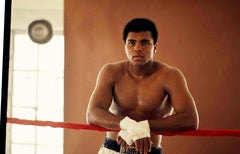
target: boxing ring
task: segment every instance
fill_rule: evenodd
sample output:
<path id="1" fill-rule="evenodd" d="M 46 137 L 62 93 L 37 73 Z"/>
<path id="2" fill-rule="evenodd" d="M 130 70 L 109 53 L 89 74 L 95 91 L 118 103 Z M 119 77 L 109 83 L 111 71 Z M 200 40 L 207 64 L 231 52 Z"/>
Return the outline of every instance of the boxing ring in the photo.
<path id="1" fill-rule="evenodd" d="M 47 127 L 68 129 L 81 130 L 88 130 L 104 132 L 109 131 L 118 131 L 116 130 L 111 130 L 96 126 L 83 124 L 67 122 L 57 122 L 51 121 L 31 120 L 15 118 L 12 118 L 8 117 L 7 119 L 7 123 L 12 124 L 28 125 L 37 126 Z M 240 137 L 240 130 L 220 129 L 216 130 L 210 129 L 201 129 L 197 130 L 194 130 L 178 132 L 172 132 L 154 133 L 156 134 L 166 136 L 174 136 L 178 135 L 185 136 L 220 136 L 225 136 L 236 137 Z"/>

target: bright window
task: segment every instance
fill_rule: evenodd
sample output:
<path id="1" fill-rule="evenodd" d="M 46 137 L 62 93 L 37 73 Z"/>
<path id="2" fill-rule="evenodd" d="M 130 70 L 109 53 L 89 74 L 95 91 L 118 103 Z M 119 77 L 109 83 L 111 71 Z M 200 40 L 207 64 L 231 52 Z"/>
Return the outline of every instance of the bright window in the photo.
<path id="1" fill-rule="evenodd" d="M 63 103 L 64 97 L 63 92 L 64 82 L 63 84 L 64 76 L 64 38 L 62 34 L 55 34 L 48 43 L 41 45 L 35 43 L 31 41 L 27 34 L 15 33 L 13 39 L 13 49 L 12 56 L 10 59 L 12 66 L 10 70 L 12 75 L 11 80 L 12 84 L 9 88 L 11 92 L 9 93 L 11 100 L 10 104 L 9 114 L 11 117 L 35 120 L 63 121 Z M 9 154 L 59 154 L 63 153 L 63 129 L 47 127 L 40 127 L 12 124 L 14 125 L 9 126 L 7 138 L 9 141 Z"/>

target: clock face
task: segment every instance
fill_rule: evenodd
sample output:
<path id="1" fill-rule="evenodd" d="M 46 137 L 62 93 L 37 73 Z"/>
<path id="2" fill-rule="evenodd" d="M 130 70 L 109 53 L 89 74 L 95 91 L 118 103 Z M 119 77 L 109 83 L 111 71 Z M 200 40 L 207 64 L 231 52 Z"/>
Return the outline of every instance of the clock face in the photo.
<path id="1" fill-rule="evenodd" d="M 36 20 L 34 21 L 29 25 L 28 29 L 28 33 L 32 41 L 39 44 L 43 44 L 46 43 L 52 38 L 53 32 L 51 24 L 48 21 L 44 20 Z"/>

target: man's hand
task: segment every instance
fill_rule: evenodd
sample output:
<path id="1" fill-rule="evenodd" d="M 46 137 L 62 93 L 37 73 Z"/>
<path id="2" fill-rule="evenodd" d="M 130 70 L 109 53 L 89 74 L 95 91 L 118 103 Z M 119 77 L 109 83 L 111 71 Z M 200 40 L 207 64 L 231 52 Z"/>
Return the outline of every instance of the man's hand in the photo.
<path id="1" fill-rule="evenodd" d="M 146 154 L 151 151 L 152 146 L 153 142 L 152 142 L 150 137 L 146 137 L 146 138 L 139 139 L 134 142 L 135 147 L 137 151 L 140 151 L 138 152 Z"/>
<path id="2" fill-rule="evenodd" d="M 138 151 L 141 153 L 147 154 L 147 153 L 151 151 L 152 145 L 153 144 L 151 140 L 151 138 L 149 138 L 149 137 L 136 140 L 133 144 L 129 145 L 128 146 L 127 142 L 120 136 L 117 137 L 117 142 L 120 146 L 128 148 L 133 148 L 133 147 Z"/>
<path id="3" fill-rule="evenodd" d="M 120 133 L 122 133 L 122 130 L 126 130 L 127 132 L 128 133 L 119 134 L 119 136 L 120 136 L 124 139 L 128 137 L 130 134 L 130 138 L 134 141 L 135 141 L 142 138 L 149 137 L 150 137 L 150 129 L 149 125 L 148 120 L 143 120 L 145 121 L 136 122 L 135 120 L 128 118 L 130 117 L 125 117 L 124 119 L 120 121 L 120 127 L 121 129 Z"/>
<path id="4" fill-rule="evenodd" d="M 130 117 L 125 117 L 120 123 L 120 128 L 122 129 L 119 133 L 117 139 L 118 144 L 126 147 L 126 145 L 131 146 L 134 141 L 134 144 L 133 144 L 136 149 L 137 150 L 141 153 L 147 153 L 151 150 L 152 144 L 152 142 L 150 136 L 150 131 L 149 124 L 147 120 L 139 122 L 136 122 L 135 120 L 128 118 Z"/>
<path id="5" fill-rule="evenodd" d="M 120 142 L 118 144 L 124 147 L 125 147 L 129 146 L 133 144 L 133 140 L 131 136 L 128 132 L 127 130 L 120 130 L 119 134 L 118 132 L 117 142 Z"/>
<path id="6" fill-rule="evenodd" d="M 119 145 L 123 147 L 127 147 L 125 148 L 130 147 L 134 147 L 134 142 L 128 143 L 127 144 L 127 140 L 126 142 L 122 137 L 118 135 L 117 138 L 117 140 L 116 140 Z M 132 141 L 132 140 L 131 139 L 131 141 Z"/>

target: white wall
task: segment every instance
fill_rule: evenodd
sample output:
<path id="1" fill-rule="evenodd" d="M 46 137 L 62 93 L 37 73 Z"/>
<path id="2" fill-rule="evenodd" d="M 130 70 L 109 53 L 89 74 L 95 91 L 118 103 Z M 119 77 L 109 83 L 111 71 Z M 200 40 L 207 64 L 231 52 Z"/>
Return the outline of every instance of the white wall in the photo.
<path id="1" fill-rule="evenodd" d="M 12 10 L 11 25 L 11 29 L 23 30 L 27 30 L 28 26 L 32 21 L 40 19 L 45 19 L 49 21 L 52 25 L 53 29 L 53 31 L 63 31 L 63 0 L 20 0 L 22 1 L 16 0 L 12 0 Z"/>

